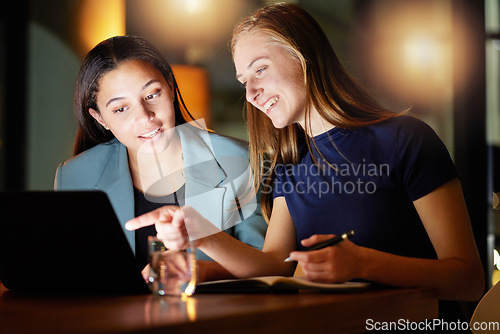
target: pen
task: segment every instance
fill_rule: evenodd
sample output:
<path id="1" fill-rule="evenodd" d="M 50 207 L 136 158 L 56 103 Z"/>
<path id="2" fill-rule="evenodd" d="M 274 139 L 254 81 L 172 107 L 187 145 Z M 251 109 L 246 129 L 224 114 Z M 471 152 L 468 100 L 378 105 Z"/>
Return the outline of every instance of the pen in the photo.
<path id="1" fill-rule="evenodd" d="M 354 235 L 354 231 L 350 231 L 343 234 L 324 241 L 316 244 L 312 246 L 304 248 L 302 251 L 310 251 L 322 249 L 331 246 L 335 245 L 343 241 L 344 240 L 348 239 Z M 295 261 L 290 257 L 289 257 L 283 261 L 288 262 Z"/>

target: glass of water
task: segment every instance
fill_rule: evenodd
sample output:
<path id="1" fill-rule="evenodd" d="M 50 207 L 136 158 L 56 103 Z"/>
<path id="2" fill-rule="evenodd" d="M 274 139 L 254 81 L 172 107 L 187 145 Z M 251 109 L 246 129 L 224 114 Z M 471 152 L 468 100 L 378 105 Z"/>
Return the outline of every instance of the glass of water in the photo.
<path id="1" fill-rule="evenodd" d="M 148 284 L 153 294 L 161 296 L 189 296 L 194 293 L 196 286 L 196 263 L 194 246 L 184 250 L 171 250 L 167 249 L 161 240 L 155 237 L 149 237 L 148 241 L 150 260 L 149 280 Z"/>

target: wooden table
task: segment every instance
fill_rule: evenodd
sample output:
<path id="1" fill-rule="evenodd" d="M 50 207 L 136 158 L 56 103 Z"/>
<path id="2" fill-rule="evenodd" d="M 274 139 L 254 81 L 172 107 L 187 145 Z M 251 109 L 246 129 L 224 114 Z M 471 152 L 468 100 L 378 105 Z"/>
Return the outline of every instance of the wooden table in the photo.
<path id="1" fill-rule="evenodd" d="M 293 294 L 203 294 L 184 299 L 169 297 L 157 297 L 149 295 L 106 297 L 25 297 L 12 294 L 0 285 L 0 334 L 27 333 L 166 333 L 170 334 L 177 333 L 275 333 L 357 333 L 365 331 L 368 319 L 380 322 L 406 320 L 415 322 L 438 317 L 438 304 L 435 291 L 426 289 L 371 289 L 364 292 L 327 294 L 314 292 L 304 292 Z"/>

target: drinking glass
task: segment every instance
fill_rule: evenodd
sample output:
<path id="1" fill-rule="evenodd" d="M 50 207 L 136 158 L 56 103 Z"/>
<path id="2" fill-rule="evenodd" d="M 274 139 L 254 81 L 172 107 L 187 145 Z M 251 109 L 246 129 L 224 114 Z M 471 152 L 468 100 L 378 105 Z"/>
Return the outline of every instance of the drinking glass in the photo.
<path id="1" fill-rule="evenodd" d="M 189 296 L 194 293 L 196 285 L 196 264 L 194 247 L 192 245 L 188 248 L 184 250 L 171 250 L 167 249 L 162 241 L 155 237 L 149 237 L 148 240 L 150 260 L 149 281 L 150 290 L 156 295 L 163 296 Z"/>

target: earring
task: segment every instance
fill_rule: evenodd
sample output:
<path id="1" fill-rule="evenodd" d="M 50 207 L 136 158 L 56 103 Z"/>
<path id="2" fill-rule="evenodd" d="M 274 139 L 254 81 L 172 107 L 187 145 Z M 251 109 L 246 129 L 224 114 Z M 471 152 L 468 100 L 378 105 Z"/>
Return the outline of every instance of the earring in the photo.
<path id="1" fill-rule="evenodd" d="M 107 130 L 109 130 L 109 128 L 105 125 L 102 126 Z"/>

